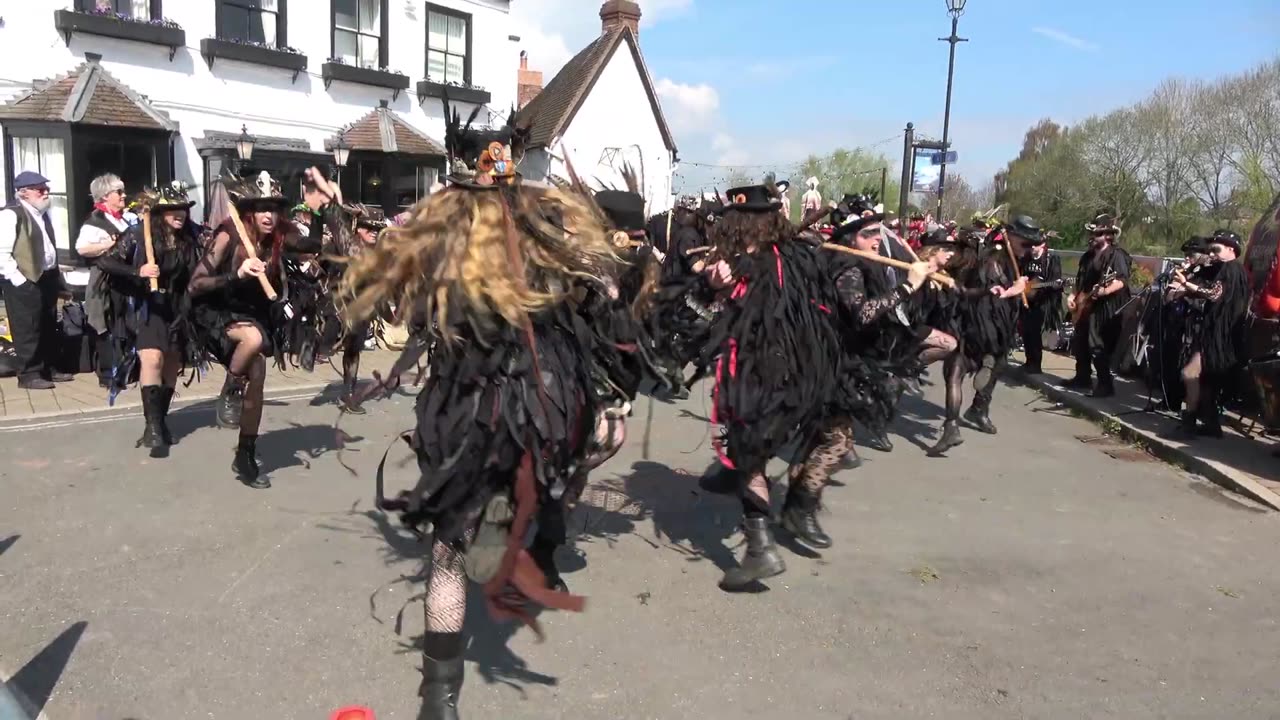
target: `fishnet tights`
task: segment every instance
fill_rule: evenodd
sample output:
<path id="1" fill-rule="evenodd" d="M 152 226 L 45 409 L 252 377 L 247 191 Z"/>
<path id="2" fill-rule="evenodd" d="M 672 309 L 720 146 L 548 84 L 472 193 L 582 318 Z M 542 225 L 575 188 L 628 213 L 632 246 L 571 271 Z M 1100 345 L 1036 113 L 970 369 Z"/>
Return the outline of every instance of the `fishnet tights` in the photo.
<path id="1" fill-rule="evenodd" d="M 791 480 L 793 484 L 798 483 L 802 489 L 815 496 L 820 496 L 834 469 L 852 448 L 854 443 L 852 420 L 846 416 L 831 419 L 820 435 L 818 444 L 801 465 L 792 467 Z"/>
<path id="2" fill-rule="evenodd" d="M 430 575 L 424 600 L 425 628 L 428 633 L 461 633 L 465 617 L 467 594 L 467 581 L 461 552 L 447 543 L 433 542 Z M 463 543 L 470 543 L 474 538 L 475 530 L 470 530 L 466 536 Z"/>

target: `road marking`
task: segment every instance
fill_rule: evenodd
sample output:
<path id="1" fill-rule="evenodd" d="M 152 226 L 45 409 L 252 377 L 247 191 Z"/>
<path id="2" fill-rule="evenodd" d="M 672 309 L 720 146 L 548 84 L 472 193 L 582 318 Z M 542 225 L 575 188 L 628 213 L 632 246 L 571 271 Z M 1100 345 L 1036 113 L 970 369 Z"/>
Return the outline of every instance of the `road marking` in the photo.
<path id="1" fill-rule="evenodd" d="M 298 532 L 308 526 L 309 518 L 302 521 L 278 543 L 269 549 L 230 585 L 218 599 L 218 604 L 220 604 L 248 577 L 269 557 L 277 550 L 290 541 Z"/>
<path id="2" fill-rule="evenodd" d="M 135 419 L 141 416 L 141 408 L 122 409 L 120 413 L 102 417 L 57 419 L 44 422 L 33 423 L 0 428 L 0 434 L 7 433 L 26 432 L 38 430 L 85 425 L 98 424 L 127 419 Z M 313 390 L 302 394 L 270 396 L 263 398 L 267 401 L 289 401 L 315 398 L 319 393 Z M 195 408 L 191 405 L 177 407 L 169 414 L 179 414 L 189 412 L 211 410 L 211 408 Z"/>

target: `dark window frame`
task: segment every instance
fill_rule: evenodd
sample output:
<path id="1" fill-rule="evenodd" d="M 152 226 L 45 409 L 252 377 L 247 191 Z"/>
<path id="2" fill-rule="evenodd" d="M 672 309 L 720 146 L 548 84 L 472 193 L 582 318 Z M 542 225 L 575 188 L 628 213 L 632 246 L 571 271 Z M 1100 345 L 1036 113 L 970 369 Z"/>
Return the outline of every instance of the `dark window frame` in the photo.
<path id="1" fill-rule="evenodd" d="M 379 57 L 377 69 L 389 68 L 389 0 L 378 0 L 381 6 L 380 11 L 379 46 Z M 336 35 L 339 29 L 336 25 L 336 5 L 339 0 L 331 0 L 330 35 L 331 43 L 330 58 L 337 58 L 336 43 Z M 367 34 L 359 31 L 353 31 L 343 28 L 343 32 L 355 32 L 357 37 Z M 364 67 L 358 63 L 359 53 L 359 44 L 357 39 L 357 66 Z M 359 12 L 359 4 L 361 0 L 357 0 L 357 15 Z"/>
<path id="2" fill-rule="evenodd" d="M 472 14 L 427 2 L 426 6 L 425 29 L 424 79 L 431 80 L 430 71 L 430 54 L 432 49 L 430 43 L 430 27 L 431 15 L 435 13 L 464 20 L 466 24 L 466 54 L 464 58 L 463 79 L 464 85 L 472 86 L 472 69 L 474 26 L 474 20 Z M 436 82 L 448 84 L 446 80 L 442 79 Z"/>
<path id="3" fill-rule="evenodd" d="M 267 12 L 251 6 L 256 4 L 256 0 L 215 0 L 215 38 L 233 42 L 239 41 L 244 42 L 248 39 L 224 37 L 222 33 L 224 6 L 231 5 L 239 9 L 258 10 L 262 12 Z M 278 6 L 275 12 L 276 18 L 276 42 L 273 49 L 282 49 L 288 46 L 287 38 L 288 16 L 288 0 L 277 0 Z"/>
<path id="4" fill-rule="evenodd" d="M 75 0 L 74 10 L 78 12 L 93 14 L 96 10 L 97 0 Z M 150 20 L 159 20 L 163 18 L 162 5 L 162 0 L 150 0 L 149 6 Z M 112 0 L 112 4 L 116 7 L 117 12 L 120 12 L 118 8 L 118 3 L 123 1 L 126 2 L 129 0 Z"/>

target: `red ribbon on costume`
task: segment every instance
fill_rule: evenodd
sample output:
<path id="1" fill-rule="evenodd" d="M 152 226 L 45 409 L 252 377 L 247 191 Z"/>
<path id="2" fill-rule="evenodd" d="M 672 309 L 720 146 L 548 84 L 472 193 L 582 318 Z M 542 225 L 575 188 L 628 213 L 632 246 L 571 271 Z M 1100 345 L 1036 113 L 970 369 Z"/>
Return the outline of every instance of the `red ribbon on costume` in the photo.
<path id="1" fill-rule="evenodd" d="M 113 211 L 106 207 L 103 203 L 99 202 L 94 204 L 95 209 L 99 210 L 117 220 L 123 220 L 123 211 Z"/>

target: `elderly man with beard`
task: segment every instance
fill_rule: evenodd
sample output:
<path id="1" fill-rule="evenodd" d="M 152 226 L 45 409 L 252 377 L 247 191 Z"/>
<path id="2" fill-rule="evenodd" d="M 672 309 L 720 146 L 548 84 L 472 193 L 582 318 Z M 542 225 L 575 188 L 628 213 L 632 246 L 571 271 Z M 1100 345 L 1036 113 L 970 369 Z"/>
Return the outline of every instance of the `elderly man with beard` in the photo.
<path id="1" fill-rule="evenodd" d="M 18 365 L 19 388 L 28 389 L 52 389 L 55 382 L 70 381 L 72 376 L 54 371 L 51 366 L 56 349 L 57 326 L 56 303 L 63 286 L 56 253 L 54 229 L 48 213 L 51 204 L 49 180 L 34 171 L 23 171 L 13 179 L 18 201 L 0 211 L 0 288 L 3 292 Z"/>

